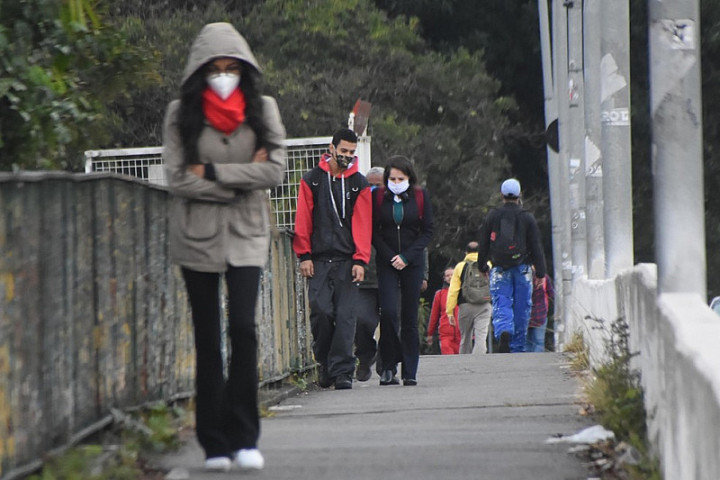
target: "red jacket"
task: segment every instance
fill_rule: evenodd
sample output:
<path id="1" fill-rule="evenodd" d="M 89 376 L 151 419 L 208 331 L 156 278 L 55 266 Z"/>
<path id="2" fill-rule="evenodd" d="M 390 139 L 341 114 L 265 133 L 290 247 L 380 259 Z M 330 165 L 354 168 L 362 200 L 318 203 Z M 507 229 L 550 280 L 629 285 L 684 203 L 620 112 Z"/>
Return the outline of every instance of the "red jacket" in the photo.
<path id="1" fill-rule="evenodd" d="M 371 252 L 372 220 L 371 192 L 366 179 L 358 170 L 356 158 L 344 172 L 334 177 L 331 176 L 328 163 L 329 155 L 325 154 L 318 165 L 304 175 L 300 184 L 296 213 L 293 249 L 301 261 L 316 258 L 325 258 L 350 257 L 357 263 L 368 264 Z"/>
<path id="2" fill-rule="evenodd" d="M 449 325 L 449 320 L 446 311 L 446 305 L 449 288 L 445 287 L 436 292 L 433 301 L 426 336 L 433 336 L 438 328 L 446 325 L 452 328 L 458 328 L 457 325 L 453 327 Z M 455 310 L 454 317 L 457 318 L 458 309 L 456 305 Z"/>

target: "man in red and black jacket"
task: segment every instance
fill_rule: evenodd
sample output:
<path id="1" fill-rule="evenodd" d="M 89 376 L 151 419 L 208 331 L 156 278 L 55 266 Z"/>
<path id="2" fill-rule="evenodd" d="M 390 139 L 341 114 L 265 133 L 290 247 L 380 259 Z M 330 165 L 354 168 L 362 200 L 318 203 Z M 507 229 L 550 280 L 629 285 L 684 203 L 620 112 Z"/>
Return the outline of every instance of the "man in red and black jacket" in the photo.
<path id="1" fill-rule="evenodd" d="M 353 349 L 356 321 L 355 306 L 359 300 L 358 284 L 363 281 L 365 269 L 371 255 L 372 213 L 371 195 L 368 182 L 358 170 L 358 160 L 355 156 L 358 136 L 350 129 L 340 129 L 334 135 L 328 154 L 324 154 L 318 165 L 303 176 L 298 197 L 293 248 L 300 261 L 300 272 L 308 281 L 308 295 L 310 302 L 313 349 L 316 361 L 320 364 L 319 382 L 323 389 L 335 384 L 335 389 L 350 389 L 355 368 Z"/>

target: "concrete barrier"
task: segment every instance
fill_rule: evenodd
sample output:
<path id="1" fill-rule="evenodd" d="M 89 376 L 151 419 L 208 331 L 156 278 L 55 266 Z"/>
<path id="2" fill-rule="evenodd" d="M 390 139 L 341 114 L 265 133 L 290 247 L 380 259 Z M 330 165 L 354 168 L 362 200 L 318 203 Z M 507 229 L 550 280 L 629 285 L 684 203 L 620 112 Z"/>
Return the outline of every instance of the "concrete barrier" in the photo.
<path id="1" fill-rule="evenodd" d="M 572 326 L 565 334 L 570 338 L 573 331 L 581 331 L 590 345 L 591 361 L 595 367 L 607 360 L 604 354 L 604 335 L 597 333 L 597 322 L 585 317 L 602 318 L 607 323 L 624 316 L 630 328 L 630 350 L 639 354 L 633 359 L 640 372 L 647 414 L 648 438 L 655 453 L 661 461 L 664 478 L 683 480 L 699 479 L 712 480 L 720 478 L 720 347 L 720 317 L 711 311 L 699 295 L 687 294 L 664 294 L 657 297 L 657 278 L 655 264 L 640 264 L 610 280 L 600 281 L 580 280 L 573 285 Z"/>
<path id="2" fill-rule="evenodd" d="M 189 307 L 179 269 L 169 263 L 167 244 L 168 190 L 132 178 L 111 174 L 71 174 L 58 171 L 15 174 L 0 173 L 0 383 L 0 479 L 14 478 L 37 467 L 45 453 L 69 445 L 112 421 L 109 410 L 190 396 L 194 388 L 194 351 Z M 268 268 L 264 269 L 257 313 L 261 385 L 269 383 L 313 365 L 303 279 L 298 276 L 289 234 L 273 231 Z"/>

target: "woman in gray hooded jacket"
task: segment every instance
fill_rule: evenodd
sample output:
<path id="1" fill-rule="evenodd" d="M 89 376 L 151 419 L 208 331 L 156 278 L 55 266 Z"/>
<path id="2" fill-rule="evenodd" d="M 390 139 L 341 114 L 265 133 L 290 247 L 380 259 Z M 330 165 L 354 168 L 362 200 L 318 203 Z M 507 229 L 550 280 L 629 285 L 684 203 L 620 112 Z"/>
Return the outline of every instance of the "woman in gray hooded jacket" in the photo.
<path id="1" fill-rule="evenodd" d="M 265 462 L 257 447 L 259 424 L 257 398 L 257 343 L 254 318 L 261 271 L 267 260 L 269 245 L 269 214 L 266 190 L 281 183 L 285 168 L 284 129 L 275 99 L 259 95 L 258 88 L 260 69 L 246 41 L 229 23 L 213 23 L 205 26 L 193 43 L 182 79 L 181 98 L 170 103 L 165 117 L 163 154 L 169 186 L 173 195 L 170 213 L 170 252 L 173 262 L 180 265 L 190 301 L 195 337 L 196 361 L 196 428 L 198 439 L 206 454 L 205 467 L 210 470 L 230 470 L 233 460 L 243 469 L 261 469 Z M 228 326 L 231 353 L 227 381 L 223 375 L 221 340 L 219 287 L 224 275 L 228 294 Z"/>

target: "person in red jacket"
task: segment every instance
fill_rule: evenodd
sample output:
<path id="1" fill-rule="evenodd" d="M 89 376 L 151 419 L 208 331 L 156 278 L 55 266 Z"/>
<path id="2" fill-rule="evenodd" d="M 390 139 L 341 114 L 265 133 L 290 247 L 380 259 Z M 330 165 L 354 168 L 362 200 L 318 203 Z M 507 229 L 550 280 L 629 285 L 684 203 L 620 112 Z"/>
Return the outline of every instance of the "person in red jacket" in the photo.
<path id="1" fill-rule="evenodd" d="M 371 255 L 372 219 L 371 193 L 367 180 L 358 170 L 358 159 L 355 155 L 357 136 L 351 129 L 339 129 L 334 135 L 327 154 L 323 155 L 318 165 L 304 175 L 300 184 L 296 215 L 293 249 L 300 261 L 300 272 L 308 281 L 308 296 L 310 304 L 310 318 L 315 359 L 320 365 L 318 382 L 324 389 L 334 384 L 336 390 L 351 389 L 355 366 L 353 348 L 357 316 L 357 304 L 361 301 L 358 288 Z"/>
<path id="2" fill-rule="evenodd" d="M 459 353 L 461 336 L 458 325 L 450 325 L 446 311 L 446 305 L 450 282 L 454 269 L 448 267 L 443 274 L 443 287 L 437 291 L 433 299 L 428 328 L 426 333 L 428 346 L 432 344 L 433 336 L 436 330 L 438 331 L 441 353 L 443 355 Z M 456 307 L 455 316 L 457 316 L 457 305 Z"/>

